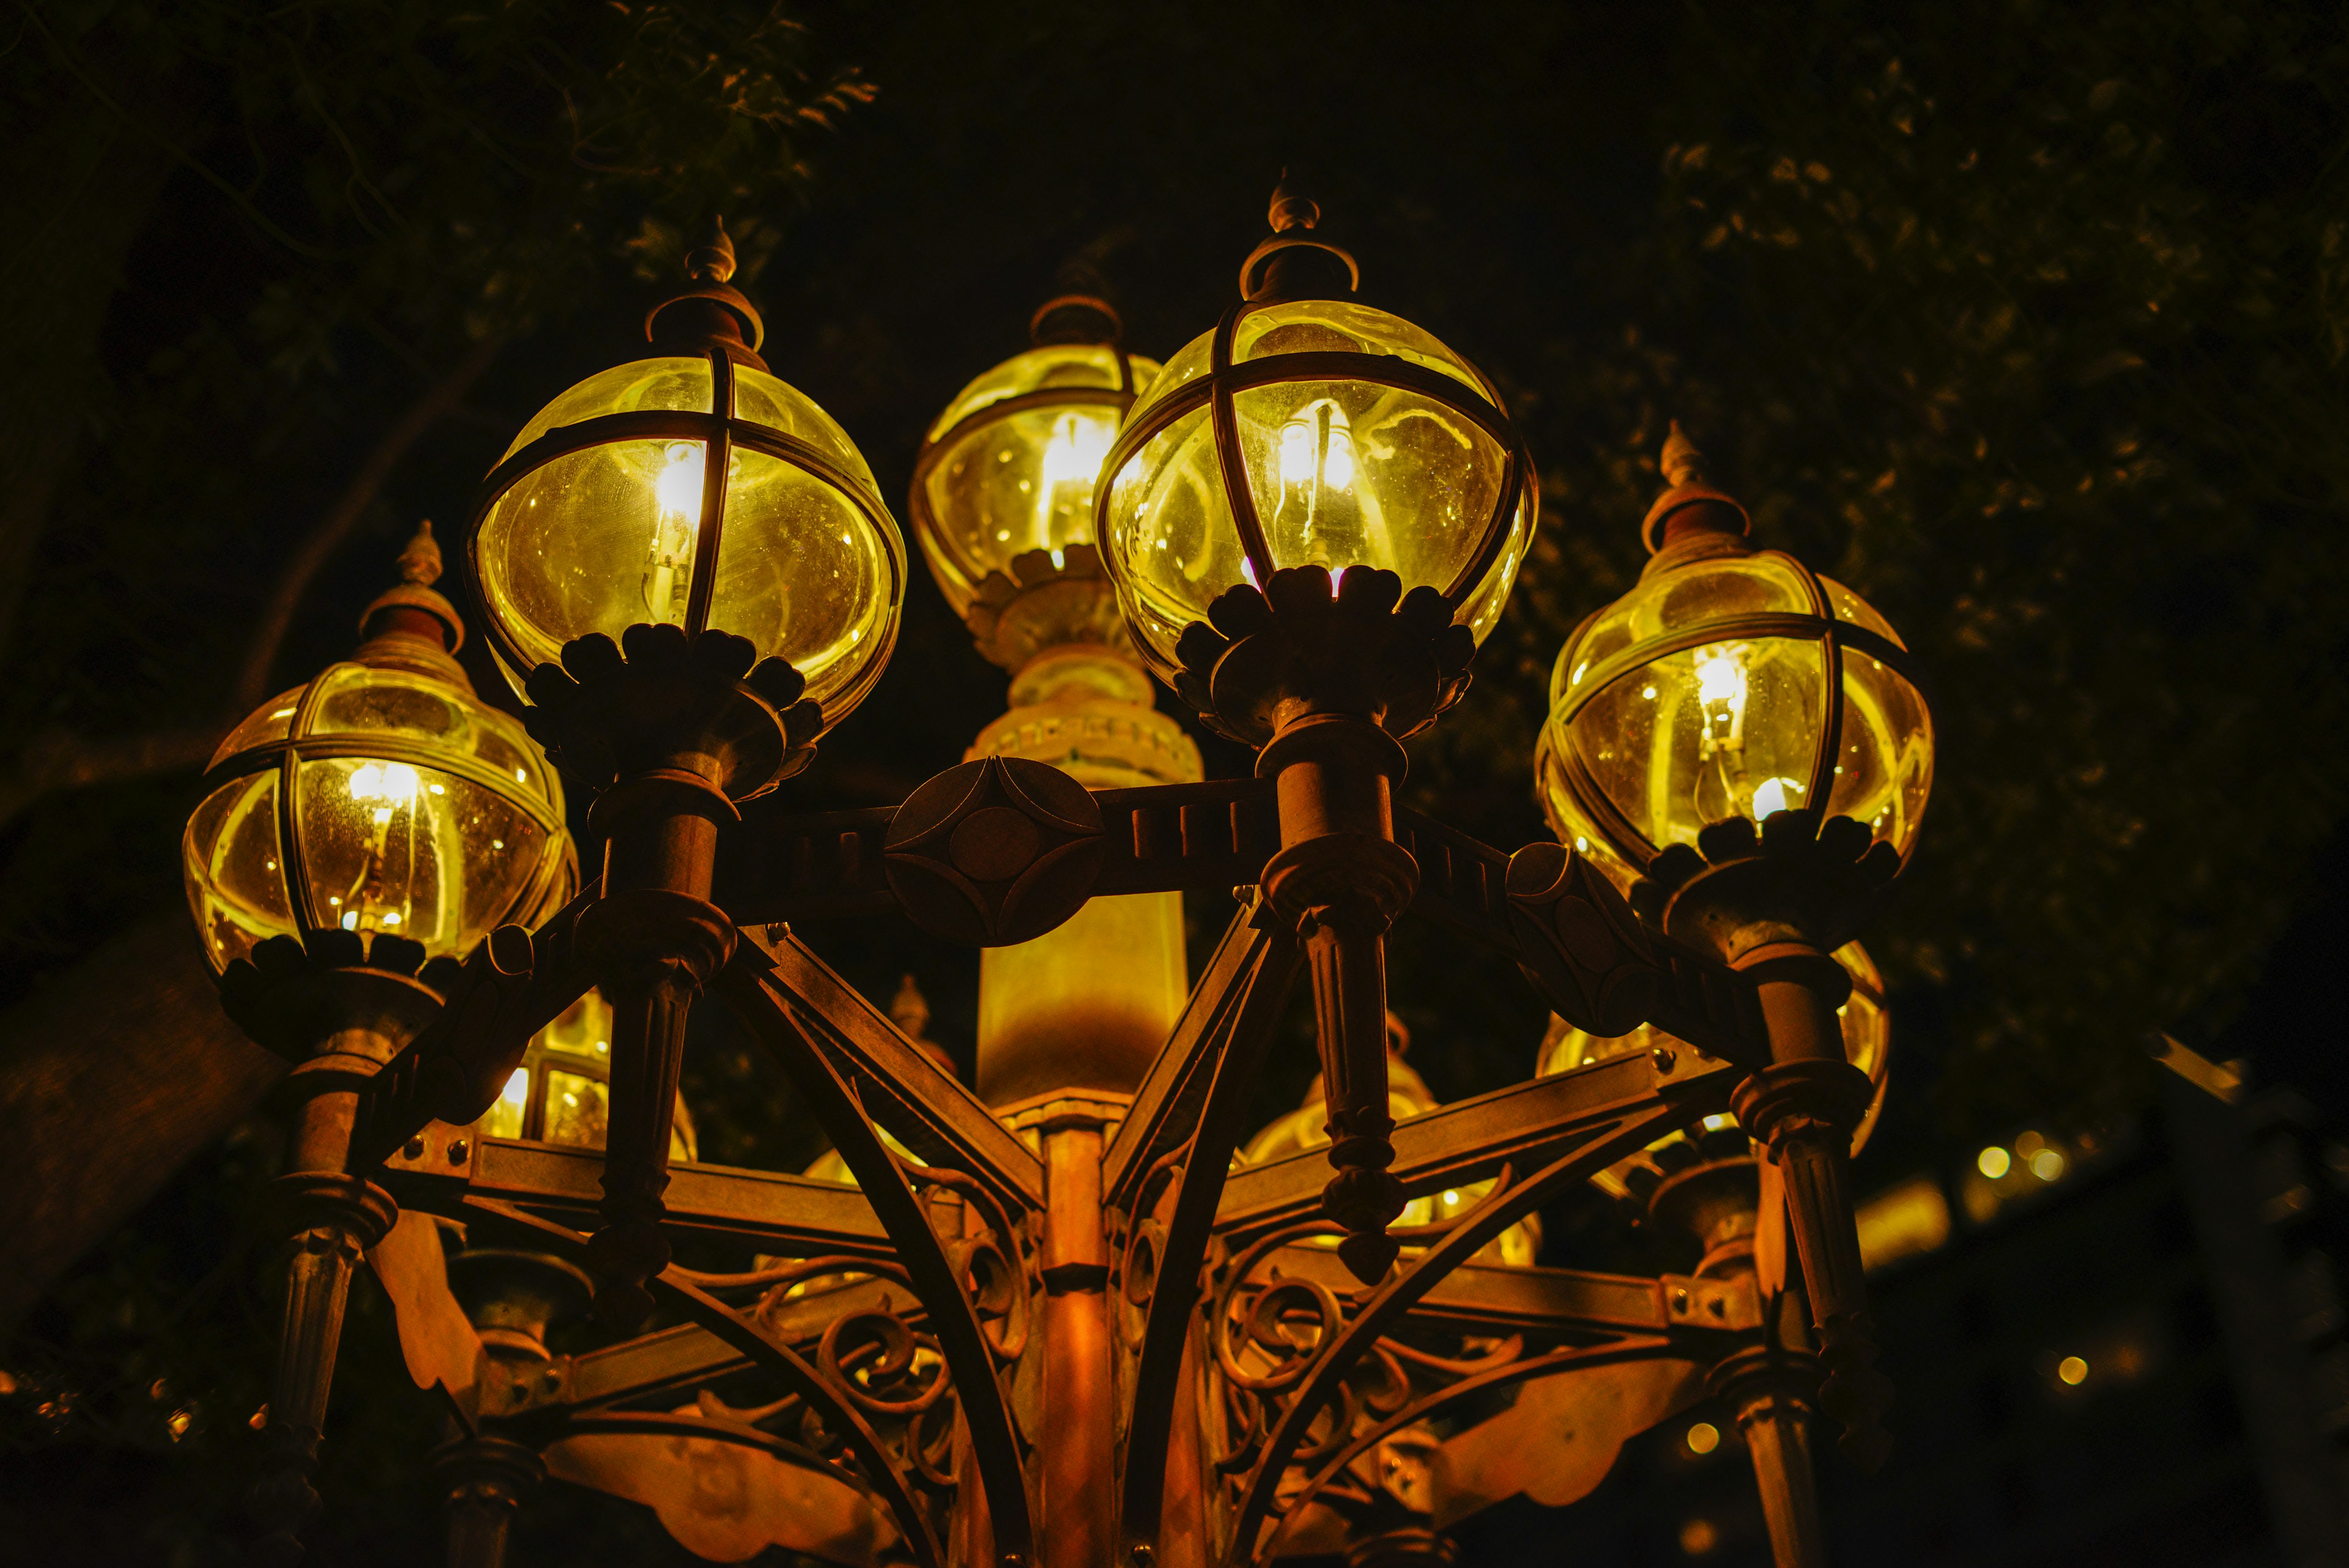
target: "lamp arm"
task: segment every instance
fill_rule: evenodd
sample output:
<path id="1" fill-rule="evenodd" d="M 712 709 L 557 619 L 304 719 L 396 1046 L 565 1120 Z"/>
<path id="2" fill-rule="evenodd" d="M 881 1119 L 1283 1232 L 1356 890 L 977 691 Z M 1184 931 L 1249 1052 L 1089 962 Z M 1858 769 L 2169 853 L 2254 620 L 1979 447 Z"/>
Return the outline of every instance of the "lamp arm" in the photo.
<path id="1" fill-rule="evenodd" d="M 1139 1210 L 1143 1186 L 1163 1158 L 1182 1148 L 1190 1140 L 1200 1104 L 1216 1080 L 1226 1044 L 1228 1014 L 1235 1000 L 1251 987 L 1273 935 L 1263 927 L 1260 905 L 1251 899 L 1236 914 L 1187 999 L 1184 1012 L 1138 1085 L 1131 1106 L 1105 1150 L 1102 1162 L 1103 1203 L 1131 1215 Z"/>
<path id="2" fill-rule="evenodd" d="M 1689 1346 L 1675 1338 L 1654 1334 L 1625 1334 L 1602 1343 L 1568 1345 L 1537 1355 L 1496 1358 L 1502 1364 L 1461 1378 L 1368 1426 L 1338 1449 L 1298 1490 L 1283 1498 L 1287 1511 L 1266 1541 L 1267 1558 L 1280 1542 L 1287 1524 L 1390 1437 L 1443 1416 L 1461 1403 L 1547 1376 L 1646 1362 L 1678 1361 L 1689 1355 Z"/>
<path id="3" fill-rule="evenodd" d="M 944 1558 L 927 1515 L 915 1498 L 906 1470 L 849 1397 L 809 1361 L 751 1314 L 735 1310 L 687 1281 L 679 1271 L 667 1267 L 646 1282 L 652 1294 L 776 1377 L 788 1390 L 802 1398 L 841 1438 L 857 1465 L 835 1467 L 835 1473 L 889 1509 L 922 1568 L 944 1568 Z M 526 1231 L 533 1247 L 584 1267 L 590 1263 L 589 1237 L 508 1203 L 475 1197 L 465 1199 L 462 1209 L 468 1220 L 489 1220 Z"/>
<path id="4" fill-rule="evenodd" d="M 735 981 L 729 995 L 744 995 L 744 985 L 766 987 L 796 1016 L 820 1023 L 827 1062 L 854 1087 L 860 1115 L 886 1129 L 926 1163 L 959 1168 L 976 1179 L 1014 1219 L 1042 1210 L 1045 1200 L 1042 1162 L 980 1100 L 796 937 L 786 931 L 745 928 L 737 963 L 756 981 Z"/>
<path id="5" fill-rule="evenodd" d="M 967 1425 L 999 1556 L 1033 1559 L 1034 1532 L 1018 1431 L 997 1370 L 997 1359 L 960 1269 L 950 1261 L 923 1199 L 917 1197 L 818 1034 L 781 993 L 781 982 L 760 969 L 759 957 L 747 956 L 720 971 L 716 982 L 735 1012 L 779 1060 L 812 1106 L 892 1237 L 916 1295 L 926 1309 Z M 1019 1240 L 1004 1234 L 997 1241 L 1018 1269 Z M 1023 1302 L 1029 1286 L 1023 1276 L 1011 1284 Z"/>
<path id="6" fill-rule="evenodd" d="M 1250 929 L 1245 944 L 1227 939 L 1210 977 L 1223 976 L 1225 954 L 1237 950 L 1243 958 L 1214 995 L 1213 1024 L 1197 1028 L 1195 1049 L 1182 1054 L 1207 1075 L 1185 1143 L 1163 1157 L 1181 1163 L 1167 1191 L 1156 1197 L 1150 1218 L 1157 1233 L 1145 1285 L 1135 1269 L 1149 1172 L 1164 1162 L 1139 1165 L 1154 1138 L 1140 1133 L 1128 1168 L 1141 1170 L 1130 1187 L 1104 1180 L 1104 1190 L 1123 1193 L 1127 1241 L 1111 1285 L 1127 1303 L 1145 1308 L 1141 1334 L 1123 1400 L 1132 1417 L 1119 1475 L 1121 1532 L 1128 1549 L 1157 1545 L 1163 1522 L 1171 1426 L 1215 1221 L 1233 1155 L 1244 1134 L 1258 1069 L 1303 957 L 1298 941 L 1274 922 Z M 1201 1011 L 1195 1000 L 1160 1062 L 1174 1058 Z M 1245 909 L 1232 929 L 1236 936 L 1253 911 Z M 1162 1079 L 1155 1064 L 1144 1090 Z M 1119 1147 L 1134 1121 L 1130 1118 L 1120 1133 Z"/>
<path id="7" fill-rule="evenodd" d="M 1439 1282 L 1512 1224 L 1554 1195 L 1681 1126 L 1688 1119 L 1688 1105 L 1675 1096 L 1596 1116 L 1564 1140 L 1565 1147 L 1552 1161 L 1523 1180 L 1495 1190 L 1407 1268 L 1387 1279 L 1342 1325 L 1328 1323 L 1309 1367 L 1288 1386 L 1295 1389 L 1270 1426 L 1258 1456 L 1245 1478 L 1223 1560 L 1228 1568 L 1239 1568 L 1261 1559 L 1262 1536 L 1282 1477 L 1316 1419 L 1338 1397 L 1344 1376 Z"/>

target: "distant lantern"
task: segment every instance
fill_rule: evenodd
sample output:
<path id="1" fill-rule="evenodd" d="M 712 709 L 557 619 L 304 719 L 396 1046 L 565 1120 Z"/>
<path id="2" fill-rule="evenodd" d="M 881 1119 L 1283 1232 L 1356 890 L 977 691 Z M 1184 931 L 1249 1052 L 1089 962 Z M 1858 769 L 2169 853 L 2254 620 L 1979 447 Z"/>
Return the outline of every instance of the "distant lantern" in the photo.
<path id="1" fill-rule="evenodd" d="M 601 1150 L 606 1146 L 614 1012 L 599 990 L 590 990 L 533 1037 L 499 1097 L 474 1125 L 485 1136 Z M 697 1159 L 698 1142 L 682 1094 L 676 1098 L 670 1144 L 671 1159 Z"/>
<path id="2" fill-rule="evenodd" d="M 1030 323 L 1034 346 L 979 376 L 959 392 L 934 423 L 917 459 L 911 497 L 912 525 L 941 589 L 958 616 L 968 616 L 990 574 L 1011 575 L 1019 558 L 1041 552 L 1056 571 L 1067 568 L 1071 552 L 1090 552 L 1094 545 L 1096 480 L 1131 407 L 1159 374 L 1158 363 L 1123 349 L 1120 318 L 1107 303 L 1092 296 L 1068 295 L 1046 302 Z"/>

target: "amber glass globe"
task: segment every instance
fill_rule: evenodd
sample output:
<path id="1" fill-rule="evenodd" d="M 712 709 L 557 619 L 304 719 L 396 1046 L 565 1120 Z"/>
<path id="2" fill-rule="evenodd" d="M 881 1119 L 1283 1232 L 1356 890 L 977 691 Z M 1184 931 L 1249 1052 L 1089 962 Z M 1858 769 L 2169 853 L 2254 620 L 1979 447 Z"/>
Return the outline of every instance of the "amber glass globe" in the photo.
<path id="1" fill-rule="evenodd" d="M 498 1098 L 474 1125 L 482 1135 L 601 1150 L 606 1145 L 614 1010 L 599 992 L 592 989 L 533 1038 Z M 670 1158 L 690 1161 L 698 1158 L 697 1139 L 684 1098 L 678 1096 L 672 1125 Z"/>
<path id="2" fill-rule="evenodd" d="M 706 355 L 650 357 L 594 375 L 557 398 L 524 428 L 486 482 L 466 552 L 501 664 L 517 686 L 533 668 L 557 660 L 564 643 L 593 632 L 617 638 L 635 623 L 674 623 L 694 635 L 710 627 L 749 639 L 760 658 L 782 657 L 803 676 L 829 726 L 851 711 L 878 677 L 895 638 L 905 576 L 903 543 L 864 460 L 836 424 L 811 400 L 772 376 L 715 349 Z"/>
<path id="3" fill-rule="evenodd" d="M 190 899 L 208 959 L 217 971 L 272 937 L 335 929 L 399 937 L 422 944 L 426 958 L 463 958 L 498 924 L 533 922 L 569 891 L 569 853 L 557 775 L 515 721 L 479 701 L 451 660 L 447 674 L 352 661 L 332 665 L 309 683 L 263 704 L 222 742 L 206 777 L 212 786 L 183 834 L 183 866 Z"/>
<path id="4" fill-rule="evenodd" d="M 1853 941 L 1836 950 L 1834 956 L 1851 976 L 1853 990 L 1847 1002 L 1837 1010 L 1847 1060 L 1868 1075 L 1876 1090 L 1853 1137 L 1854 1154 L 1866 1144 L 1882 1107 L 1889 1070 L 1889 1017 L 1881 974 L 1860 944 Z M 1544 1044 L 1537 1069 L 1538 1075 L 1551 1075 L 1599 1061 L 1665 1048 L 1682 1052 L 1694 1049 L 1666 1033 L 1644 1023 L 1628 1034 L 1614 1038 L 1598 1037 L 1567 1025 Z M 1599 1185 L 1620 1196 L 1622 1165 L 1595 1178 Z M 1736 1126 L 1734 1116 L 1706 1117 L 1705 1129 Z M 1685 1135 L 1677 1131 L 1650 1147 L 1684 1139 Z"/>
<path id="5" fill-rule="evenodd" d="M 978 377 L 956 397 L 929 431 L 916 465 L 911 502 L 915 532 L 942 590 L 958 616 L 968 614 L 981 582 L 1021 555 L 1044 550 L 1059 564 L 1068 546 L 1094 543 L 1095 480 L 1135 398 L 1160 373 L 1158 364 L 1109 344 L 1065 343 L 1033 348 Z"/>
<path id="6" fill-rule="evenodd" d="M 1915 842 L 1930 788 L 1933 752 L 1931 722 L 1904 647 L 1885 620 L 1847 587 L 1810 572 L 1790 556 L 1724 543 L 1716 553 L 1674 565 L 1661 556 L 1637 587 L 1586 622 L 1562 650 L 1552 675 L 1541 788 L 1561 840 L 1589 839 L 1600 862 L 1642 868 L 1666 846 L 1694 843 L 1702 826 L 1736 815 L 1757 821 L 1791 807 L 1856 818 L 1906 858 Z"/>
<path id="7" fill-rule="evenodd" d="M 1288 567 L 1372 566 L 1397 572 L 1406 591 L 1425 585 L 1444 594 L 1479 641 L 1493 628 L 1522 560 L 1537 506 L 1526 461 L 1490 383 L 1470 363 L 1411 322 L 1349 299 L 1250 302 L 1175 355 L 1134 408 L 1107 462 L 1097 531 L 1131 628 L 1155 669 L 1171 679 L 1178 638 L 1223 591 Z"/>

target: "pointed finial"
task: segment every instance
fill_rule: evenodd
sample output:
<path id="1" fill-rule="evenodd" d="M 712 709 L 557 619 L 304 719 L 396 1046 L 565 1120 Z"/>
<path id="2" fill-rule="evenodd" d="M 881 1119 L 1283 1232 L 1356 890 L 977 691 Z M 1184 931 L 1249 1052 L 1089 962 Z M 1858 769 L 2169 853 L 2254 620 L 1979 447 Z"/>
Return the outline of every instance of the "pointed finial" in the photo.
<path id="1" fill-rule="evenodd" d="M 1320 213 L 1317 202 L 1304 193 L 1299 182 L 1292 181 L 1288 170 L 1284 168 L 1270 201 L 1268 221 L 1274 234 L 1286 234 L 1299 229 L 1310 230 L 1318 224 Z"/>
<path id="2" fill-rule="evenodd" d="M 1273 233 L 1259 244 L 1240 268 L 1240 290 L 1243 299 L 1255 303 L 1312 298 L 1343 298 L 1359 289 L 1361 271 L 1350 253 L 1312 234 L 1322 213 L 1317 202 L 1304 192 L 1302 184 L 1285 169 L 1269 202 L 1268 221 Z"/>
<path id="3" fill-rule="evenodd" d="M 907 972 L 902 976 L 901 984 L 888 1008 L 890 1019 L 908 1038 L 917 1043 L 926 1044 L 926 1029 L 931 1015 L 931 1009 L 913 973 Z"/>
<path id="4" fill-rule="evenodd" d="M 409 542 L 398 559 L 403 583 L 429 587 L 436 583 L 443 569 L 442 556 L 433 534 L 430 520 L 419 521 L 417 532 Z"/>
<path id="5" fill-rule="evenodd" d="M 722 216 L 713 216 L 710 238 L 688 253 L 685 265 L 686 275 L 691 281 L 723 284 L 730 280 L 736 269 L 736 254 L 730 238 L 724 228 Z"/>
<path id="6" fill-rule="evenodd" d="M 1670 431 L 1661 452 L 1661 466 L 1667 483 L 1671 486 L 1706 483 L 1708 475 L 1704 458 L 1676 420 L 1671 421 Z"/>
<path id="7" fill-rule="evenodd" d="M 1649 570 L 1669 569 L 1688 560 L 1718 555 L 1750 553 L 1743 541 L 1752 526 L 1744 507 L 1733 497 L 1711 486 L 1705 459 L 1674 419 L 1659 461 L 1668 488 L 1654 502 L 1642 525 L 1642 538 L 1652 557 Z"/>

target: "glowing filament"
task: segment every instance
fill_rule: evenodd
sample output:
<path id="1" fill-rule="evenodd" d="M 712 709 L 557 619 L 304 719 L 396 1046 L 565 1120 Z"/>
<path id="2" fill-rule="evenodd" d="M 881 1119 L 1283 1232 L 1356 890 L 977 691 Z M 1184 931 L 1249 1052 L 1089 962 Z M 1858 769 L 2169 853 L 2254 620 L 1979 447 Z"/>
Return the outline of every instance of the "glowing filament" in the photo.
<path id="1" fill-rule="evenodd" d="M 1799 795 L 1803 786 L 1794 780 L 1773 776 L 1756 787 L 1752 797 L 1753 815 L 1758 821 L 1788 808 L 1794 804 L 1788 795 L 1790 791 Z"/>
<path id="2" fill-rule="evenodd" d="M 1035 527 L 1037 541 L 1053 549 L 1056 567 L 1061 565 L 1059 537 L 1082 534 L 1082 523 L 1089 518 L 1096 481 L 1112 442 L 1112 428 L 1108 421 L 1070 410 L 1059 414 L 1040 453 Z"/>
<path id="3" fill-rule="evenodd" d="M 647 612 L 654 621 L 682 625 L 685 619 L 704 489 L 704 447 L 699 441 L 671 441 L 665 451 L 665 465 L 655 482 L 657 514 L 645 574 L 643 594 Z"/>
<path id="4" fill-rule="evenodd" d="M 408 924 L 413 900 L 409 886 L 416 867 L 414 811 L 423 785 L 415 769 L 407 763 L 364 762 L 352 770 L 346 786 L 349 799 L 362 810 L 367 827 L 366 850 L 358 879 L 347 897 L 329 898 L 329 904 L 338 910 L 338 924 L 346 930 L 398 930 Z M 402 866 L 395 872 L 395 859 Z"/>
<path id="5" fill-rule="evenodd" d="M 1743 748 L 1743 731 L 1749 692 L 1749 680 L 1742 645 L 1717 645 L 1699 649 L 1694 661 L 1703 721 L 1700 754 L 1708 758 L 1723 748 Z"/>

